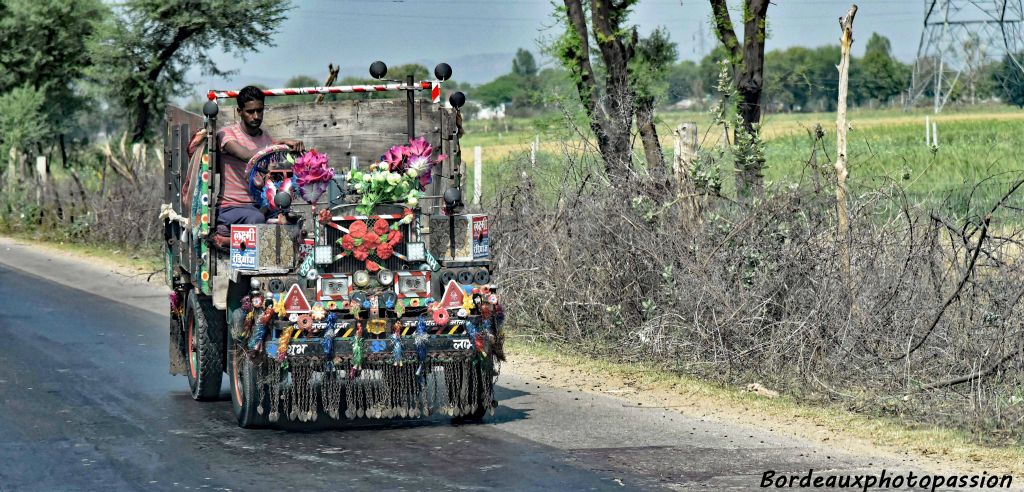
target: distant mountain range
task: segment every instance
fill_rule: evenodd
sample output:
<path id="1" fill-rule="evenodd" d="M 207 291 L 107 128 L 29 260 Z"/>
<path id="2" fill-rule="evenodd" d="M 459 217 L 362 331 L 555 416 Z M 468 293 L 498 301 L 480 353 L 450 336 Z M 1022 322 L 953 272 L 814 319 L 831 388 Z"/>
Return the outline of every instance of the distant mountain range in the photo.
<path id="1" fill-rule="evenodd" d="M 419 59 L 411 61 L 423 65 L 432 71 L 434 66 L 441 62 L 446 62 L 453 67 L 453 79 L 458 81 L 479 84 L 488 82 L 503 74 L 510 72 L 514 53 L 489 53 L 458 56 L 445 60 L 431 60 Z M 308 75 L 318 78 L 326 76 L 326 66 L 322 74 L 289 74 L 283 77 L 270 77 L 265 74 L 257 75 L 246 73 L 240 73 L 224 78 L 197 77 L 194 81 L 196 97 L 201 97 L 209 88 L 224 89 L 235 89 L 250 84 L 257 84 L 266 87 L 283 87 L 286 81 L 296 75 Z M 355 76 L 368 76 L 368 67 L 347 66 L 340 69 L 340 77 Z M 398 65 L 403 63 L 393 63 Z"/>

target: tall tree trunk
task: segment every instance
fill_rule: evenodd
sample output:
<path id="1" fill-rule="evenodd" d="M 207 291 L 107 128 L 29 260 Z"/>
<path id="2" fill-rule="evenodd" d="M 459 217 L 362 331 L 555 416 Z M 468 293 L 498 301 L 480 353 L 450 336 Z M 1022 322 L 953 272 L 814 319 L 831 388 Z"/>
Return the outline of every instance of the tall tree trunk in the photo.
<path id="1" fill-rule="evenodd" d="M 663 181 L 666 171 L 664 157 L 654 121 L 654 103 L 653 99 L 646 99 L 638 104 L 636 115 L 637 117 L 637 126 L 643 145 L 648 168 L 651 175 L 658 181 Z"/>
<path id="2" fill-rule="evenodd" d="M 762 112 L 763 71 L 766 18 L 769 0 L 744 0 L 744 35 L 742 49 L 730 18 L 726 0 L 709 0 L 713 13 L 713 20 L 718 38 L 729 54 L 734 83 L 739 96 L 736 109 L 743 123 L 734 130 L 734 139 L 738 147 L 735 164 L 736 168 L 737 194 L 741 197 L 763 195 L 763 175 L 764 159 L 759 147 L 759 128 Z"/>
<path id="3" fill-rule="evenodd" d="M 590 60 L 590 36 L 583 0 L 564 0 L 572 42 L 560 54 L 573 73 L 581 102 L 584 107 L 604 161 L 606 174 L 614 184 L 628 179 L 632 161 L 631 135 L 633 111 L 633 95 L 629 85 L 628 63 L 633 54 L 632 46 L 623 42 L 621 28 L 618 23 L 630 6 L 629 2 L 600 1 L 590 3 L 592 29 L 600 51 L 605 70 L 604 94 L 598 89 L 596 76 Z M 634 29 L 632 36 L 637 36 Z"/>

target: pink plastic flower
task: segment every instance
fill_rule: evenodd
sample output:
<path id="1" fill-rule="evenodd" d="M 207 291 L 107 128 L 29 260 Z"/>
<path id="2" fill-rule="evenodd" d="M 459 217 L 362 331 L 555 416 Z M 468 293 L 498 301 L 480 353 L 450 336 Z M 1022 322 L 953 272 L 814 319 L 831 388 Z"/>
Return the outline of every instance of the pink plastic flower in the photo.
<path id="1" fill-rule="evenodd" d="M 406 147 L 402 146 L 392 146 L 382 157 L 383 160 L 388 163 L 390 172 L 400 172 L 405 170 L 404 162 L 406 155 Z"/>
<path id="2" fill-rule="evenodd" d="M 329 160 L 326 154 L 320 154 L 314 148 L 301 156 L 295 161 L 293 168 L 293 173 L 300 187 L 311 184 L 325 183 L 333 178 L 334 174 L 334 170 L 329 165 Z"/>
<path id="3" fill-rule="evenodd" d="M 433 148 L 426 140 L 424 137 L 419 137 L 415 139 L 411 139 L 409 145 L 407 146 L 408 152 L 408 156 L 413 157 L 419 156 L 428 157 L 432 154 Z"/>

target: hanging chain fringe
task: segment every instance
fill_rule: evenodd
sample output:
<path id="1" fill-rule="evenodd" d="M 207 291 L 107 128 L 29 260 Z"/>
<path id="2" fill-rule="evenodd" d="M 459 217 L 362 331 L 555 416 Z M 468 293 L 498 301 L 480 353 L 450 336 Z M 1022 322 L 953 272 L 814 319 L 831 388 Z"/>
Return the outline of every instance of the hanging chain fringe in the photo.
<path id="1" fill-rule="evenodd" d="M 282 414 L 288 419 L 306 422 L 317 420 L 319 407 L 331 418 L 414 418 L 432 415 L 437 412 L 452 417 L 469 416 L 479 411 L 493 413 L 495 405 L 493 391 L 496 372 L 492 358 L 476 355 L 424 360 L 406 359 L 400 365 L 390 356 L 385 359 L 356 361 L 360 367 L 353 366 L 353 360 L 336 357 L 330 362 L 318 357 L 282 361 L 256 356 L 255 366 L 257 395 L 246 394 L 246 399 L 258 397 L 257 413 L 268 416 L 270 422 L 278 422 Z"/>

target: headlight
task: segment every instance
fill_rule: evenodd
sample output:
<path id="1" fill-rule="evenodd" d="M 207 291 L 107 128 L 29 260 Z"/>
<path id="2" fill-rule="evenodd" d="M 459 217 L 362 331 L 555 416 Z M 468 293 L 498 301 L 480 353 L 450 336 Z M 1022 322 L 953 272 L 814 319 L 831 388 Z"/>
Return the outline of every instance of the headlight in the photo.
<path id="1" fill-rule="evenodd" d="M 316 264 L 329 264 L 333 262 L 333 247 L 330 245 L 317 245 L 314 250 L 314 258 Z"/>
<path id="2" fill-rule="evenodd" d="M 250 280 L 250 284 L 252 291 L 256 291 L 261 289 L 262 284 L 260 279 L 256 277 L 252 277 Z"/>
<path id="3" fill-rule="evenodd" d="M 377 278 L 382 286 L 390 286 L 394 284 L 395 275 L 392 271 L 383 269 L 378 272 Z"/>
<path id="4" fill-rule="evenodd" d="M 339 276 L 337 277 L 321 277 L 319 281 L 320 282 L 321 300 L 331 299 L 335 299 L 339 296 L 345 296 L 348 294 L 349 284 L 349 277 Z"/>
<path id="5" fill-rule="evenodd" d="M 398 293 L 406 297 L 425 297 L 429 296 L 429 274 L 412 274 L 417 272 L 399 272 L 397 280 L 397 289 Z"/>
<path id="6" fill-rule="evenodd" d="M 364 270 L 358 270 L 353 276 L 353 281 L 357 286 L 364 287 L 369 284 L 370 278 L 369 273 Z"/>
<path id="7" fill-rule="evenodd" d="M 409 262 L 418 261 L 425 261 L 425 250 L 424 243 L 415 242 L 417 243 L 406 243 L 407 253 L 407 258 Z"/>

